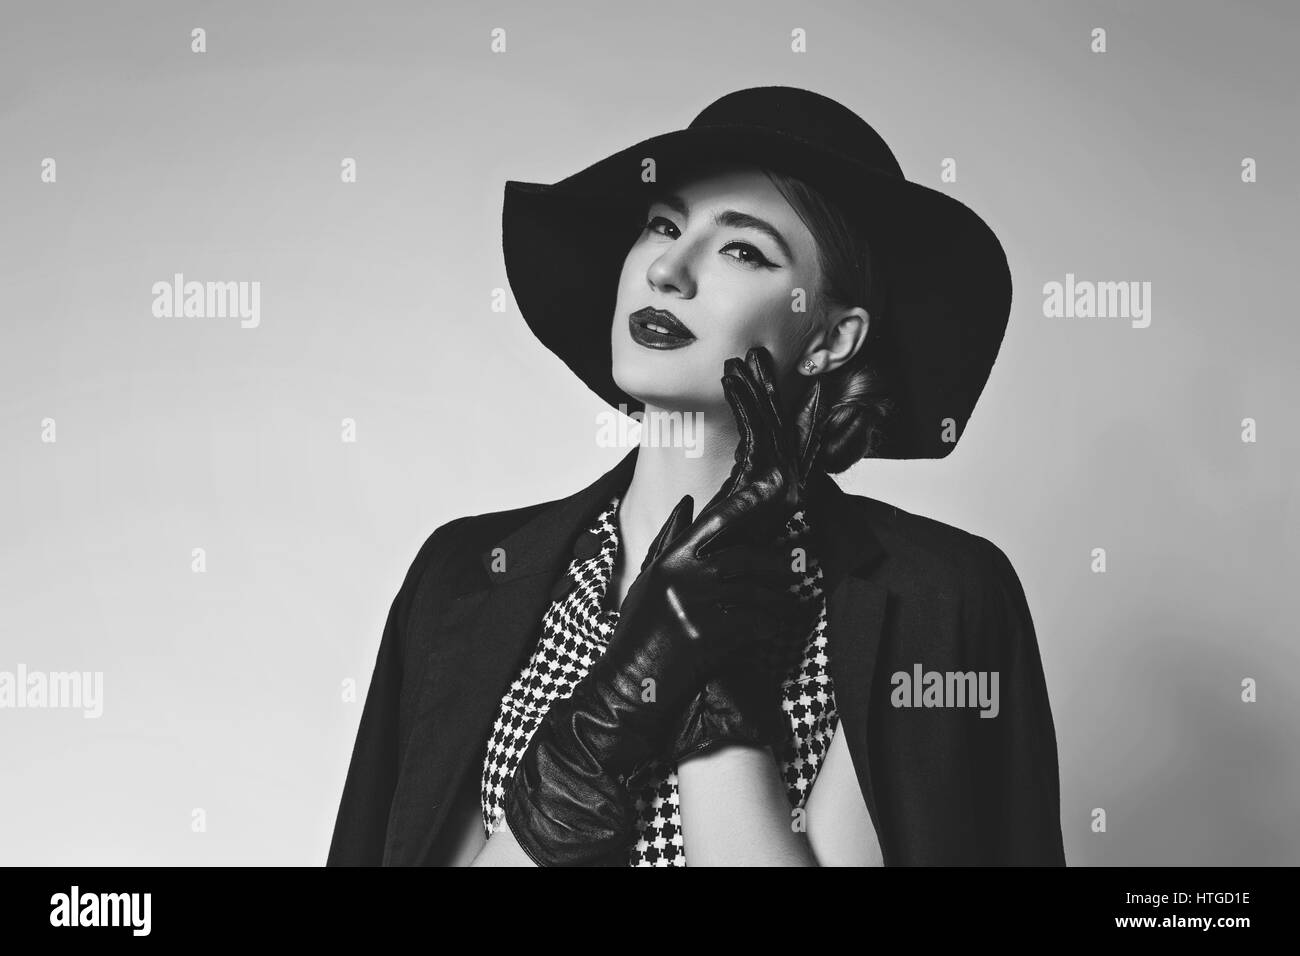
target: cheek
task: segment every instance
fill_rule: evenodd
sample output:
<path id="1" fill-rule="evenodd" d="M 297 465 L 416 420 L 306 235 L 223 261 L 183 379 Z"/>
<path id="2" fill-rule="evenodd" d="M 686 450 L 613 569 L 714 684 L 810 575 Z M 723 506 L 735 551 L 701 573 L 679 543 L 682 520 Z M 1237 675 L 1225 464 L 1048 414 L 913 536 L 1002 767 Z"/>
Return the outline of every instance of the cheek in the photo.
<path id="1" fill-rule="evenodd" d="M 788 364 L 797 351 L 810 318 L 808 312 L 795 312 L 792 307 L 794 300 L 786 289 L 781 289 L 738 305 L 731 317 L 728 344 L 734 354 L 742 356 L 750 346 L 761 345 L 767 348 L 779 366 Z"/>
<path id="2" fill-rule="evenodd" d="M 620 273 L 617 289 L 617 300 L 621 306 L 630 287 L 630 281 L 633 274 L 634 267 L 632 254 L 629 254 L 629 258 L 626 260 Z"/>
<path id="3" fill-rule="evenodd" d="M 610 329 L 611 339 L 616 345 L 626 334 L 626 329 L 629 313 L 645 303 L 637 300 L 636 272 L 625 265 L 618 282 Z"/>

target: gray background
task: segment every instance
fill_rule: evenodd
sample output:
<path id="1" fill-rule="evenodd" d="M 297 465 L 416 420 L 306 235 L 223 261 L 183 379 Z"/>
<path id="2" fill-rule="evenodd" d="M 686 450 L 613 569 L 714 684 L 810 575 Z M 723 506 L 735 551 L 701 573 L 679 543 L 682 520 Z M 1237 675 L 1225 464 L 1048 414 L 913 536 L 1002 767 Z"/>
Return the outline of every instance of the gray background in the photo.
<path id="1" fill-rule="evenodd" d="M 684 125 L 713 98 L 747 85 L 788 84 L 819 90 L 860 112 L 888 140 L 910 178 L 947 191 L 983 214 L 1004 241 L 1017 290 L 1008 338 L 959 448 L 943 462 L 864 462 L 842 477 L 842 486 L 990 537 L 1017 567 L 1034 615 L 1058 729 L 1066 852 L 1071 864 L 1297 864 L 1296 439 L 1296 175 L 1297 7 L 1288 3 L 883 3 L 669 2 L 615 7 L 595 2 L 542 4 L 278 3 L 2 4 L 0 81 L 0 669 L 104 671 L 104 713 L 0 709 L 0 862 L 49 864 L 322 864 L 384 618 L 418 545 L 447 519 L 561 497 L 590 482 L 625 453 L 595 444 L 595 415 L 606 408 L 531 337 L 515 310 L 491 312 L 491 289 L 506 286 L 499 245 L 503 180 L 554 181 L 637 139 Z M 173 275 L 262 282 L 261 327 L 241 330 L 236 319 L 155 319 L 150 285 Z M 1080 279 L 1153 283 L 1150 328 L 1115 319 L 1045 319 L 1041 286 L 1072 271 Z M 358 159 L 359 183 L 338 182 L 342 157 Z M 1108 28 L 1109 53 L 1089 52 L 1092 27 Z M 809 53 L 789 53 L 791 28 L 808 30 Z M 1239 701 L 1242 677 L 1260 681 L 1258 704 Z M 508 53 L 489 53 L 489 30 L 507 29 Z M 208 53 L 189 52 L 192 27 L 208 29 Z M 1091 548 L 1107 548 L 1109 573 L 1090 572 Z M 1108 833 L 1089 832 L 1091 808 L 1108 810 Z M 1258 160 L 1259 183 L 1240 182 L 1242 157 Z M 939 183 L 942 158 L 957 159 L 959 182 Z M 208 573 L 190 572 L 191 548 L 207 548 Z M 38 179 L 45 156 L 58 160 L 57 185 Z M 341 418 L 357 419 L 358 442 L 340 442 Z M 1239 440 L 1245 416 L 1258 420 L 1258 444 Z M 57 444 L 39 441 L 44 417 L 57 419 Z M 339 700 L 345 678 L 360 685 L 356 704 Z M 190 831 L 192 808 L 207 811 L 207 832 Z"/>

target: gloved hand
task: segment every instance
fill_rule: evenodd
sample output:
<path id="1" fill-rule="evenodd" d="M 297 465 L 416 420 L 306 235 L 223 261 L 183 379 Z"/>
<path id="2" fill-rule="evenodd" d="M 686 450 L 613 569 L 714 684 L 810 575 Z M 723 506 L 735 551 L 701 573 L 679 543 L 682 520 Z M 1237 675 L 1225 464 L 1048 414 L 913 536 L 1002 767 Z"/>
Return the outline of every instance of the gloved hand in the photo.
<path id="1" fill-rule="evenodd" d="M 636 819 L 627 783 L 664 756 L 674 738 L 674 725 L 710 675 L 740 647 L 771 639 L 783 629 L 797 602 L 780 584 L 788 579 L 788 556 L 773 546 L 775 530 L 783 524 L 792 494 L 788 475 L 778 470 L 767 431 L 756 427 L 762 413 L 755 396 L 735 375 L 724 375 L 723 387 L 743 434 L 730 478 L 693 521 L 693 498 L 686 494 L 675 507 L 648 550 L 641 572 L 629 590 L 608 645 L 568 698 L 553 703 L 525 749 L 505 796 L 505 819 L 520 846 L 538 865 L 625 865 Z"/>
<path id="2" fill-rule="evenodd" d="M 787 403 L 777 390 L 774 361 L 769 351 L 762 345 L 748 349 L 744 362 L 734 356 L 724 363 L 724 388 L 728 381 L 745 390 L 745 402 L 732 406 L 742 438 L 736 450 L 736 462 L 744 462 L 741 481 L 752 471 L 775 466 L 779 469 L 789 491 L 788 504 L 796 510 L 803 507 L 807 481 L 822 443 L 829 410 L 823 402 L 821 377 L 813 379 L 797 408 L 789 408 L 792 426 L 787 426 Z"/>
<path id="3" fill-rule="evenodd" d="M 809 604 L 792 609 L 777 629 L 755 633 L 706 679 L 705 685 L 687 706 L 678 724 L 671 754 L 674 763 L 726 743 L 775 747 L 786 739 L 790 727 L 782 706 L 781 686 L 787 674 L 798 664 L 807 637 L 816 621 L 817 608 Z M 783 499 L 789 515 L 805 507 L 805 482 L 819 448 L 826 416 L 821 402 L 821 379 L 815 380 L 794 415 L 793 428 L 785 425 L 771 356 L 764 347 L 750 348 L 744 362 L 732 357 L 724 366 L 724 383 L 730 380 L 733 388 L 742 389 L 746 400 L 735 405 L 741 436 L 736 455 L 744 473 L 767 471 L 778 476 L 781 487 L 772 494 Z M 786 574 L 775 586 L 790 589 L 801 576 L 790 570 L 794 555 L 786 551 Z"/>

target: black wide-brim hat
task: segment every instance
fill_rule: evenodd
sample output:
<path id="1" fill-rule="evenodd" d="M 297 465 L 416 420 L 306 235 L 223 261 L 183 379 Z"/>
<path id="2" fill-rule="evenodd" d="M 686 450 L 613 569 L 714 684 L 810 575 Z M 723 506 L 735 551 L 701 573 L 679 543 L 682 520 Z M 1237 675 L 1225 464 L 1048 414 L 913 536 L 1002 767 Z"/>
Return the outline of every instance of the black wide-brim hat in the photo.
<path id="1" fill-rule="evenodd" d="M 503 210 L 503 251 L 508 280 L 523 317 L 536 336 L 605 401 L 630 413 L 644 409 L 643 403 L 622 391 L 613 381 L 610 337 L 619 278 L 626 255 L 642 228 L 648 193 L 657 183 L 642 182 L 643 161 L 653 159 L 658 183 L 673 180 L 705 164 L 730 161 L 766 167 L 803 179 L 864 229 L 874 260 L 887 274 L 882 340 L 868 344 L 888 370 L 895 410 L 873 457 L 902 459 L 946 457 L 961 436 L 994 364 L 1008 320 L 1012 293 L 1010 273 L 1002 246 L 990 227 L 967 206 L 945 194 L 907 180 L 886 142 L 859 115 L 824 95 L 792 87 L 757 87 L 729 93 L 708 106 L 686 128 L 646 138 L 554 184 L 506 181 Z"/>

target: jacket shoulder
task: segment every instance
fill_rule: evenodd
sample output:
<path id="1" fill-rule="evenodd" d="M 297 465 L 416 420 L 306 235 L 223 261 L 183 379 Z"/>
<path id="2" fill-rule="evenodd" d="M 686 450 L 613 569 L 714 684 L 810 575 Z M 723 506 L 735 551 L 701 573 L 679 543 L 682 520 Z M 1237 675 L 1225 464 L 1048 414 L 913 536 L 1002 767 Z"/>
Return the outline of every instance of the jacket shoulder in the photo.
<path id="1" fill-rule="evenodd" d="M 870 526 L 886 553 L 885 572 L 893 586 L 905 589 L 922 589 L 931 597 L 958 596 L 979 589 L 999 589 L 1019 584 L 1015 570 L 1003 549 L 988 538 L 930 517 L 910 512 L 884 501 L 856 494 L 851 496 L 867 516 Z"/>
<path id="2" fill-rule="evenodd" d="M 891 652 L 899 654 L 925 654 L 935 660 L 961 661 L 984 657 L 1006 662 L 1039 653 L 1032 615 L 1019 576 L 1003 549 L 986 537 L 875 499 L 859 497 L 885 553 L 873 577 L 888 590 L 893 607 Z"/>
<path id="3" fill-rule="evenodd" d="M 460 516 L 440 525 L 429 534 L 412 564 L 411 574 L 428 579 L 455 595 L 480 583 L 483 573 L 478 559 L 488 549 L 556 502 L 549 501 L 508 509 Z M 437 572 L 433 575 L 426 574 L 430 568 Z"/>
<path id="4" fill-rule="evenodd" d="M 855 495 L 885 553 L 876 572 L 889 591 L 887 621 L 875 667 L 881 685 L 870 713 L 875 725 L 871 768 L 887 863 L 907 865 L 1061 865 L 1065 863 L 1060 817 L 1059 764 L 1053 717 L 1035 630 L 1020 582 L 1004 551 L 987 538 L 877 500 Z M 976 689 L 975 704 L 955 692 L 963 680 Z M 924 674 L 917 694 L 917 669 Z"/>

